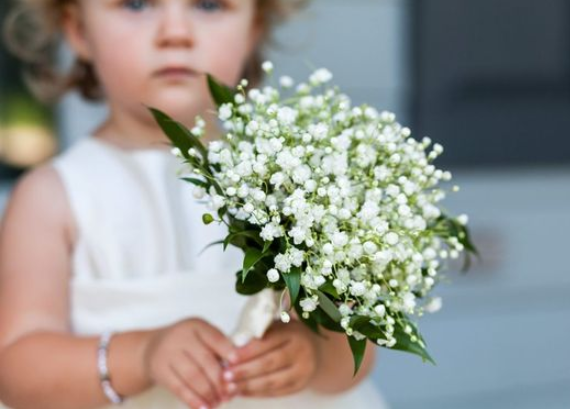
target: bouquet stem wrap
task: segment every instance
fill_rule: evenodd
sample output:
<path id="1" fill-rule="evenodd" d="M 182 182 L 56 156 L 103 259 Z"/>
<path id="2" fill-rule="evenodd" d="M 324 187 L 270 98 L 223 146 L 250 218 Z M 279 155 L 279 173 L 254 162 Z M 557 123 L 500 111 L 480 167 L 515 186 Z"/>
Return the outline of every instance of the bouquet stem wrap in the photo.
<path id="1" fill-rule="evenodd" d="M 241 347 L 245 345 L 255 338 L 262 338 L 266 331 L 277 316 L 279 306 L 278 293 L 268 288 L 256 294 L 249 297 L 241 312 L 237 325 L 231 337 L 233 342 L 237 347 Z"/>

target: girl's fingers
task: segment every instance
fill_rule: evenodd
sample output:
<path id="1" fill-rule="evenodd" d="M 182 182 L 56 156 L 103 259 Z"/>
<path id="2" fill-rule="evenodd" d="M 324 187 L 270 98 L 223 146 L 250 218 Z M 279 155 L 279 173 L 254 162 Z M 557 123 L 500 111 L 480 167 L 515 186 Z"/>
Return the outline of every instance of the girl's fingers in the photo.
<path id="1" fill-rule="evenodd" d="M 222 384 L 222 367 L 220 363 L 216 358 L 212 351 L 206 348 L 205 346 L 199 344 L 194 346 L 194 350 L 184 350 L 185 354 L 191 357 L 199 364 L 209 381 L 211 386 L 215 393 L 217 400 L 221 401 L 223 396 L 226 394 Z"/>
<path id="2" fill-rule="evenodd" d="M 172 369 L 185 386 L 192 391 L 211 407 L 219 401 L 215 388 L 213 388 L 203 370 L 197 362 L 190 356 L 183 354 L 177 362 L 172 365 Z"/>
<path id="3" fill-rule="evenodd" d="M 232 342 L 219 330 L 211 326 L 207 326 L 201 331 L 196 332 L 197 337 L 201 340 L 203 344 L 222 360 L 230 362 L 235 359 L 235 353 L 236 349 Z"/>
<path id="4" fill-rule="evenodd" d="M 282 348 L 290 342 L 288 338 L 284 337 L 283 333 L 277 334 L 268 333 L 263 339 L 255 339 L 236 351 L 237 358 L 234 362 L 230 361 L 233 365 L 240 364 L 262 356 L 275 349 Z"/>
<path id="5" fill-rule="evenodd" d="M 233 390 L 235 394 L 243 396 L 261 396 L 262 394 L 266 394 L 270 391 L 276 391 L 287 390 L 294 387 L 295 380 L 291 371 L 291 367 L 286 367 L 266 375 L 258 377 L 235 382 L 228 384 L 228 391 Z"/>
<path id="6" fill-rule="evenodd" d="M 283 388 L 274 390 L 265 390 L 259 391 L 255 393 L 251 393 L 243 396 L 249 397 L 262 398 L 267 398 L 280 397 L 287 396 L 300 391 L 302 389 L 294 383 L 292 381 L 289 385 Z"/>
<path id="7" fill-rule="evenodd" d="M 249 379 L 255 378 L 266 375 L 284 368 L 290 364 L 290 359 L 288 358 L 286 348 L 278 347 L 263 355 L 237 365 L 233 365 L 229 367 L 224 371 L 223 375 L 226 382 L 240 382 Z"/>
<path id="8" fill-rule="evenodd" d="M 169 367 L 170 371 L 170 375 L 165 385 L 170 391 L 192 409 L 204 409 L 212 407 L 208 405 L 207 401 L 202 398 L 202 397 L 189 387 L 183 377 L 180 376 L 174 367 L 171 364 Z"/>

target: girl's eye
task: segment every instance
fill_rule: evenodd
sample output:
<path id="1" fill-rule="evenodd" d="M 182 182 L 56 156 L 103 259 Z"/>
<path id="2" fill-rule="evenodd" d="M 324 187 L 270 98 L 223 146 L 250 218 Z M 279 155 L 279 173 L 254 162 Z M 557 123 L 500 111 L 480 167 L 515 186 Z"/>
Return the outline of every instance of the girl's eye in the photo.
<path id="1" fill-rule="evenodd" d="M 209 12 L 214 12 L 223 9 L 223 5 L 221 1 L 211 0 L 198 0 L 195 5 L 196 8 Z"/>
<path id="2" fill-rule="evenodd" d="M 140 11 L 144 9 L 149 5 L 149 2 L 145 0 L 124 0 L 122 4 L 123 7 L 133 11 Z"/>

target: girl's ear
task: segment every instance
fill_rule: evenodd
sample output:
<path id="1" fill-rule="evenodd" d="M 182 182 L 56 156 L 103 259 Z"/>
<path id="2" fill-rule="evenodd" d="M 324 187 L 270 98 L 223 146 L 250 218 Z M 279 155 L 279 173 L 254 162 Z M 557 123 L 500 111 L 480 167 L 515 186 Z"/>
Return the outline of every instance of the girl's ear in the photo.
<path id="1" fill-rule="evenodd" d="M 86 39 L 85 25 L 81 13 L 80 6 L 74 2 L 65 7 L 62 18 L 62 26 L 65 37 L 68 43 L 79 59 L 88 62 L 91 60 L 91 55 L 90 48 Z"/>

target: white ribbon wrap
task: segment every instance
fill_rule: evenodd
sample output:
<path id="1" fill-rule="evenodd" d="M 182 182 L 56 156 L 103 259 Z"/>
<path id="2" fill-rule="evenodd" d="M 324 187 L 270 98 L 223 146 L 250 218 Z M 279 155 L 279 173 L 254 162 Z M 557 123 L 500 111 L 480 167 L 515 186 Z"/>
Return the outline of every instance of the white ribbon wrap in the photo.
<path id="1" fill-rule="evenodd" d="M 250 297 L 243 308 L 236 327 L 231 338 L 234 343 L 238 347 L 244 346 L 254 338 L 261 338 L 278 315 L 279 309 L 279 294 L 271 289 L 265 289 L 260 292 Z"/>

